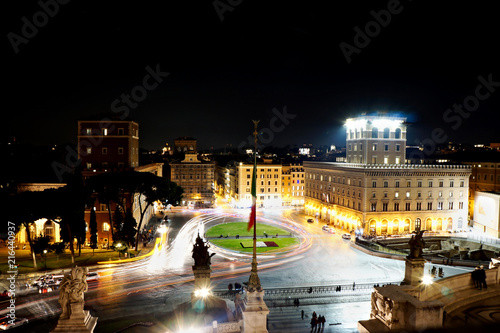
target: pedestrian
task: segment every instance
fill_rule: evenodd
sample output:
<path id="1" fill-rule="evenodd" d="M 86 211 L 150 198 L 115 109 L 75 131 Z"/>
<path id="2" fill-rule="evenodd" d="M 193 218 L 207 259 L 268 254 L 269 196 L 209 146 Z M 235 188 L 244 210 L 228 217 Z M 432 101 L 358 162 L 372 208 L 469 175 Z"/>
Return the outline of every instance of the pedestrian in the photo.
<path id="1" fill-rule="evenodd" d="M 304 317 L 304 310 L 301 310 L 301 318 L 303 321 Z"/>
<path id="2" fill-rule="evenodd" d="M 479 266 L 477 266 L 471 273 L 471 277 L 475 288 L 478 289 L 479 289 L 480 286 L 478 272 L 479 274 Z"/>
<path id="3" fill-rule="evenodd" d="M 229 283 L 228 287 L 229 293 L 230 294 L 232 294 L 233 287 L 232 283 Z"/>
<path id="4" fill-rule="evenodd" d="M 486 276 L 485 270 L 483 265 L 480 266 L 478 277 L 479 275 L 480 284 L 481 288 L 479 289 L 485 288 L 483 289 L 487 289 Z"/>
<path id="5" fill-rule="evenodd" d="M 323 329 L 326 321 L 326 320 L 325 316 L 322 316 L 322 325 Z"/>
<path id="6" fill-rule="evenodd" d="M 316 318 L 314 317 L 312 317 L 310 323 L 311 327 L 311 331 L 312 333 L 315 328 L 316 324 Z"/>
<path id="7" fill-rule="evenodd" d="M 353 292 L 355 289 L 355 282 L 353 282 Z"/>

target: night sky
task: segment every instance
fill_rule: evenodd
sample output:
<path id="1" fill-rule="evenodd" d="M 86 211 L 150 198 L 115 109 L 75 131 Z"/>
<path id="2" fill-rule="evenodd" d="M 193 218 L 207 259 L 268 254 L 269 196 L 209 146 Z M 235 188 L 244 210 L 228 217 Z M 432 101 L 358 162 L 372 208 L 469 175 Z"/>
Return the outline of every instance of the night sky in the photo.
<path id="1" fill-rule="evenodd" d="M 433 129 L 442 128 L 449 139 L 456 142 L 481 143 L 499 142 L 500 81 L 499 14 L 493 2 L 427 1 L 365 1 L 252 1 L 248 0 L 192 1 L 72 1 L 59 5 L 58 12 L 44 20 L 38 1 L 10 1 L 3 4 L 2 17 L 4 33 L 4 110 L 8 120 L 3 125 L 2 138 L 15 137 L 17 141 L 44 144 L 76 143 L 77 119 L 116 110 L 111 106 L 124 94 L 130 94 L 133 89 L 139 93 L 148 68 L 162 72 L 161 83 L 148 91 L 144 99 L 129 109 L 130 117 L 140 124 L 140 143 L 142 148 L 157 149 L 179 136 L 194 136 L 200 149 L 219 148 L 231 143 L 235 148 L 253 132 L 252 119 L 261 119 L 260 128 L 279 127 L 267 144 L 280 147 L 287 145 L 345 145 L 344 119 L 364 112 L 387 111 L 405 115 L 410 123 L 408 144 L 429 138 Z M 483 97 L 466 118 L 450 111 L 455 120 L 444 121 L 443 117 L 453 104 L 474 103 L 479 76 L 494 82 L 489 91 L 484 87 L 479 90 Z M 339 45 L 343 42 L 355 47 L 355 26 L 364 31 L 367 24 L 372 38 L 364 45 L 357 39 L 358 50 L 351 53 L 349 64 Z M 281 122 L 273 122 L 276 110 L 283 112 L 284 107 L 290 116 L 288 124 L 282 129 Z M 34 23 L 34 17 L 40 21 L 37 34 L 23 25 Z M 368 24 L 375 19 L 373 13 L 378 13 L 385 26 Z M 32 35 L 20 42 L 24 32 Z M 388 22 L 388 6 L 393 11 Z"/>

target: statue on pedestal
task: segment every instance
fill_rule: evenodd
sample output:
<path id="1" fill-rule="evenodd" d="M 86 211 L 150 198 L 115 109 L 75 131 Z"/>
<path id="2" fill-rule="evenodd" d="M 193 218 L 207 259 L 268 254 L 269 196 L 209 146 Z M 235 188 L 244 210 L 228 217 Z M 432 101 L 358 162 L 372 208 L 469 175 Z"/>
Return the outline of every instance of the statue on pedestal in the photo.
<path id="1" fill-rule="evenodd" d="M 209 246 L 205 243 L 198 233 L 198 236 L 194 245 L 193 244 L 192 257 L 195 262 L 194 267 L 209 267 L 211 264 L 211 257 L 215 255 L 215 253 L 209 254 L 208 251 Z"/>
<path id="2" fill-rule="evenodd" d="M 61 282 L 59 287 L 60 291 L 59 296 L 59 302 L 62 308 L 62 313 L 59 319 L 68 319 L 71 315 L 71 303 L 84 303 L 84 294 L 88 289 L 88 285 L 86 280 L 88 271 L 88 268 L 86 268 L 75 266 L 72 270 L 70 274 L 65 276 Z"/>
<path id="3" fill-rule="evenodd" d="M 409 259 L 416 259 L 423 258 L 423 249 L 425 245 L 425 241 L 423 239 L 423 233 L 427 230 L 418 230 L 416 234 L 412 236 L 409 242 L 410 250 L 410 254 L 406 257 Z"/>
<path id="4" fill-rule="evenodd" d="M 91 316 L 89 311 L 84 309 L 84 294 L 88 289 L 87 279 L 88 269 L 89 268 L 76 266 L 72 268 L 70 273 L 64 276 L 59 286 L 59 304 L 61 305 L 62 311 L 58 321 L 58 324 L 52 332 L 87 332 L 92 333 L 96 325 L 98 318 Z"/>

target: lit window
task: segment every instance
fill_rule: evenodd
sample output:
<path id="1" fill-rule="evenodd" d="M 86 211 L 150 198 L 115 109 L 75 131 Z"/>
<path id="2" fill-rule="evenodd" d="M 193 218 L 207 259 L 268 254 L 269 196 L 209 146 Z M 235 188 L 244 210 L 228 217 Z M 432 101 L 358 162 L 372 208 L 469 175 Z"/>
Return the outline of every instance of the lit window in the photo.
<path id="1" fill-rule="evenodd" d="M 86 151 L 87 154 L 91 154 L 92 152 L 92 148 L 87 148 Z"/>
<path id="2" fill-rule="evenodd" d="M 110 225 L 106 222 L 105 222 L 102 224 L 103 232 L 108 232 L 110 229 Z"/>

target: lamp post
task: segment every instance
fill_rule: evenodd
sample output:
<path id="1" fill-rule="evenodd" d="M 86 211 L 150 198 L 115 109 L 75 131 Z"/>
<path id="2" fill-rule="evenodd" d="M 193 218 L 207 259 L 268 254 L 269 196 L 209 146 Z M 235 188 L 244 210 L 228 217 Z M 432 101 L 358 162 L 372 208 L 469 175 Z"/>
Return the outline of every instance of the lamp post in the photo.
<path id="1" fill-rule="evenodd" d="M 119 255 L 119 259 L 120 257 L 120 252 L 122 244 L 120 243 L 119 242 L 116 246 L 118 249 Z"/>
<path id="2" fill-rule="evenodd" d="M 47 255 L 47 250 L 46 249 L 44 250 L 43 251 L 45 259 L 45 269 L 47 269 L 46 261 Z"/>

